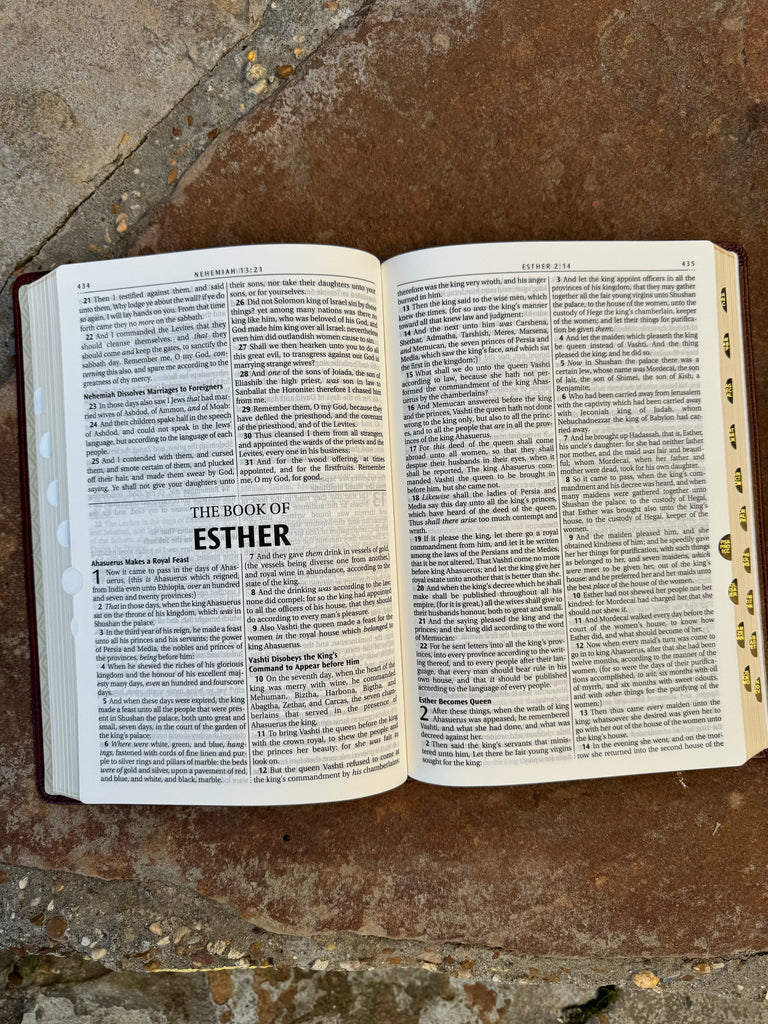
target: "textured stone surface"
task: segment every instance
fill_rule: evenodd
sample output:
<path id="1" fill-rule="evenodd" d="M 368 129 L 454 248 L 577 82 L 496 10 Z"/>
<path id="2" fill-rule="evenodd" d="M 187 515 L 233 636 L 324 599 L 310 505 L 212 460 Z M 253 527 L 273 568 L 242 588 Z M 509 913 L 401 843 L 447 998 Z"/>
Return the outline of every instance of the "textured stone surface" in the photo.
<path id="1" fill-rule="evenodd" d="M 614 5 L 614 0 L 588 0 L 569 9 L 508 0 L 434 5 L 421 1 L 402 7 L 383 1 L 303 68 L 294 82 L 233 131 L 225 133 L 182 180 L 173 201 L 155 211 L 133 248 L 137 252 L 249 241 L 319 241 L 363 246 L 383 257 L 422 245 L 500 239 L 562 237 L 704 237 L 739 240 L 750 250 L 758 367 L 767 370 L 768 262 L 765 239 L 768 109 L 765 105 L 767 32 L 757 2 Z M 224 903 L 258 925 L 284 933 L 360 932 L 383 936 L 457 940 L 524 953 L 564 955 L 715 954 L 766 947 L 768 762 L 755 762 L 740 769 L 495 790 L 442 789 L 411 783 L 392 793 L 348 804 L 268 809 L 97 808 L 45 805 L 33 789 L 16 485 L 12 464 L 15 412 L 6 387 L 0 432 L 7 469 L 0 481 L 3 647 L 1 856 L 8 862 L 115 879 L 162 877 Z M 41 944 L 52 913 L 42 915 Z"/>
<path id="2" fill-rule="evenodd" d="M 347 29 L 327 50 L 303 67 L 300 81 L 215 144 L 180 183 L 172 202 L 157 209 L 134 249 L 135 253 L 251 242 L 322 242 L 364 247 L 382 258 L 424 246 L 482 241 L 559 238 L 702 238 L 740 242 L 749 252 L 754 322 L 758 343 L 768 322 L 768 255 L 764 230 L 768 201 L 768 33 L 762 5 L 756 0 L 731 0 L 712 4 L 686 0 L 670 8 L 660 0 L 617 6 L 613 0 L 590 0 L 568 7 L 523 0 L 456 1 L 435 5 L 422 0 L 411 4 L 377 3 L 361 26 Z M 761 378 L 768 370 L 768 347 L 761 345 L 757 354 Z M 768 471 L 768 446 L 763 446 L 763 468 Z"/>
<path id="3" fill-rule="evenodd" d="M 10 282 L 2 283 L 10 270 L 22 259 L 27 270 L 46 270 L 62 262 L 80 262 L 124 255 L 131 228 L 151 209 L 172 193 L 179 177 L 220 133 L 292 81 L 276 74 L 277 67 L 297 67 L 317 51 L 363 4 L 364 0 L 318 3 L 314 0 L 281 0 L 267 5 L 267 0 L 214 0 L 193 6 L 140 4 L 127 18 L 116 16 L 122 8 L 113 0 L 102 0 L 99 4 L 63 9 L 62 2 L 26 6 L 23 20 L 14 3 L 0 11 L 0 29 L 12 22 L 11 29 L 0 37 L 0 55 L 8 72 L 0 94 L 0 164 L 5 186 L 0 193 L 0 382 L 12 373 Z M 46 58 L 56 55 L 55 75 L 40 92 L 40 66 L 30 55 Z M 65 116 L 65 103 L 71 102 L 78 116 Z M 77 31 L 84 22 L 93 31 Z"/>
<path id="4" fill-rule="evenodd" d="M 267 0 L 201 0 L 197 3 L 140 1 L 128 6 L 115 0 L 95 0 L 83 5 L 60 0 L 6 0 L 0 11 L 0 60 L 4 75 L 0 91 L 0 165 L 3 187 L 0 199 L 0 282 L 44 236 L 53 231 L 111 169 L 135 148 L 151 127 L 253 26 Z"/>
<path id="5" fill-rule="evenodd" d="M 639 1024 L 677 1024 L 680 1020 L 727 1024 L 765 1021 L 766 964 L 760 959 L 687 963 L 667 961 L 654 965 L 660 975 L 614 959 L 598 964 L 551 960 L 517 963 L 515 972 L 484 982 L 451 978 L 441 973 L 395 967 L 353 972 L 287 969 L 212 971 L 196 974 L 116 974 L 99 971 L 97 965 L 47 956 L 42 958 L 0 958 L 0 989 L 5 981 L 5 997 L 0 996 L 0 1024 L 225 1024 L 338 1024 L 342 1021 L 364 1024 L 552 1024 L 555 1020 L 570 1024 Z M 649 975 L 655 981 L 651 988 L 641 986 Z"/>

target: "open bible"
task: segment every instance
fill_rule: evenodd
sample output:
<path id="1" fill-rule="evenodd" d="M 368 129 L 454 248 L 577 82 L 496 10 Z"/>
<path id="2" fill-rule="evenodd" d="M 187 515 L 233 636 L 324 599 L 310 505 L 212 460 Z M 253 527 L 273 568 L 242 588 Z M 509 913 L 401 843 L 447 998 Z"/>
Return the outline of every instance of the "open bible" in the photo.
<path id="1" fill-rule="evenodd" d="M 27 476 L 30 594 L 44 792 L 89 802 L 279 804 L 360 798 L 414 779 L 445 785 L 501 785 L 739 764 L 768 745 L 756 474 L 750 444 L 749 355 L 743 256 L 706 242 L 536 243 L 455 246 L 405 254 L 383 263 L 363 251 L 323 246 L 251 246 L 67 266 L 17 287 L 23 470 Z"/>

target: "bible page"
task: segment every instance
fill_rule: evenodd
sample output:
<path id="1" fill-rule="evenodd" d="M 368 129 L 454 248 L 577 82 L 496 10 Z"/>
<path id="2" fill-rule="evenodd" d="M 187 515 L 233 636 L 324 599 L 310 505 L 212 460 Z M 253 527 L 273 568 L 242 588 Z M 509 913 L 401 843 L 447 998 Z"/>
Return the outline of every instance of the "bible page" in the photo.
<path id="1" fill-rule="evenodd" d="M 261 246 L 185 253 L 61 268 L 57 273 L 63 340 L 71 559 L 63 584 L 71 600 L 78 687 L 81 799 L 90 802 L 216 804 L 283 804 L 347 799 L 391 788 L 405 779 L 389 466 L 386 385 L 383 372 L 379 263 L 365 253 L 323 246 Z"/>
<path id="2" fill-rule="evenodd" d="M 734 764 L 745 760 L 733 609 L 728 597 L 731 565 L 718 554 L 718 541 L 729 529 L 713 250 L 708 242 L 673 243 L 550 243 L 475 245 L 417 252 L 392 259 L 383 266 L 392 406 L 410 774 L 425 781 L 464 785 L 542 781 Z"/>

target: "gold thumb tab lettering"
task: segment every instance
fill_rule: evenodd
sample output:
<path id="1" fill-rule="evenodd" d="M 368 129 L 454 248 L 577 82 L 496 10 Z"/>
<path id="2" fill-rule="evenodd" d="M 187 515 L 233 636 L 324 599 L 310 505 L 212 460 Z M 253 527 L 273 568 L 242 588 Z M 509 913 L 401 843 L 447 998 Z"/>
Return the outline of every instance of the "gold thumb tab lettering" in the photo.
<path id="1" fill-rule="evenodd" d="M 747 531 L 747 511 L 746 506 L 742 506 L 739 511 L 739 521 L 741 526 L 743 530 Z"/>
<path id="2" fill-rule="evenodd" d="M 743 684 L 746 690 L 751 692 L 752 687 L 751 682 L 751 675 L 750 668 L 748 665 L 744 670 L 743 674 L 742 679 Z"/>
<path id="3" fill-rule="evenodd" d="M 737 446 L 736 437 L 736 429 L 734 424 L 732 424 L 729 429 L 729 439 L 731 445 L 735 450 Z"/>
<path id="4" fill-rule="evenodd" d="M 738 604 L 739 597 L 738 594 L 738 583 L 737 579 L 733 579 L 729 586 L 728 591 L 729 597 L 734 604 Z"/>
<path id="5" fill-rule="evenodd" d="M 744 567 L 747 572 L 751 572 L 751 560 L 750 549 L 746 548 L 742 555 L 742 563 Z"/>
<path id="6" fill-rule="evenodd" d="M 736 637 L 738 645 L 743 649 L 745 645 L 745 632 L 744 623 L 740 622 L 737 627 L 736 632 Z"/>
<path id="7" fill-rule="evenodd" d="M 730 341 L 729 332 L 725 332 L 723 336 L 722 344 L 726 357 L 730 358 Z"/>
<path id="8" fill-rule="evenodd" d="M 734 476 L 734 480 L 736 488 L 740 493 L 743 491 L 743 484 L 741 468 L 740 467 L 735 470 Z"/>
<path id="9" fill-rule="evenodd" d="M 718 548 L 721 555 L 727 560 L 731 560 L 732 556 L 731 539 L 730 534 L 726 534 L 719 540 Z"/>
<path id="10" fill-rule="evenodd" d="M 720 293 L 720 301 L 723 311 L 727 312 L 727 294 L 726 287 L 722 287 Z"/>
<path id="11" fill-rule="evenodd" d="M 751 654 L 755 657 L 757 656 L 757 636 L 756 632 L 752 632 L 749 639 L 749 649 Z"/>
<path id="12" fill-rule="evenodd" d="M 733 381 L 730 377 L 725 384 L 725 394 L 727 399 L 729 403 L 733 404 Z"/>

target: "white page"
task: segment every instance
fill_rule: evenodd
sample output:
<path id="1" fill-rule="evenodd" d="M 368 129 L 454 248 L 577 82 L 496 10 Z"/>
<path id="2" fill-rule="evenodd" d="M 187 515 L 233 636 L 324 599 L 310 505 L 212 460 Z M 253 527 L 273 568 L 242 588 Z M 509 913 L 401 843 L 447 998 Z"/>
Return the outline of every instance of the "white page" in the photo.
<path id="1" fill-rule="evenodd" d="M 385 382 L 380 361 L 379 261 L 365 254 L 333 247 L 264 246 L 195 252 L 60 269 L 58 275 L 63 338 L 69 468 L 73 605 L 78 679 L 81 798 L 88 802 L 278 804 L 346 799 L 393 787 L 405 778 L 397 622 L 393 614 L 394 577 Z"/>
<path id="2" fill-rule="evenodd" d="M 463 785 L 516 783 L 735 764 L 745 759 L 732 607 L 727 597 L 731 565 L 716 554 L 718 539 L 729 530 L 716 324 L 713 249 L 709 242 L 672 243 L 545 243 L 478 245 L 429 250 L 394 258 L 383 266 L 398 505 L 400 575 L 410 774 L 426 781 Z"/>

